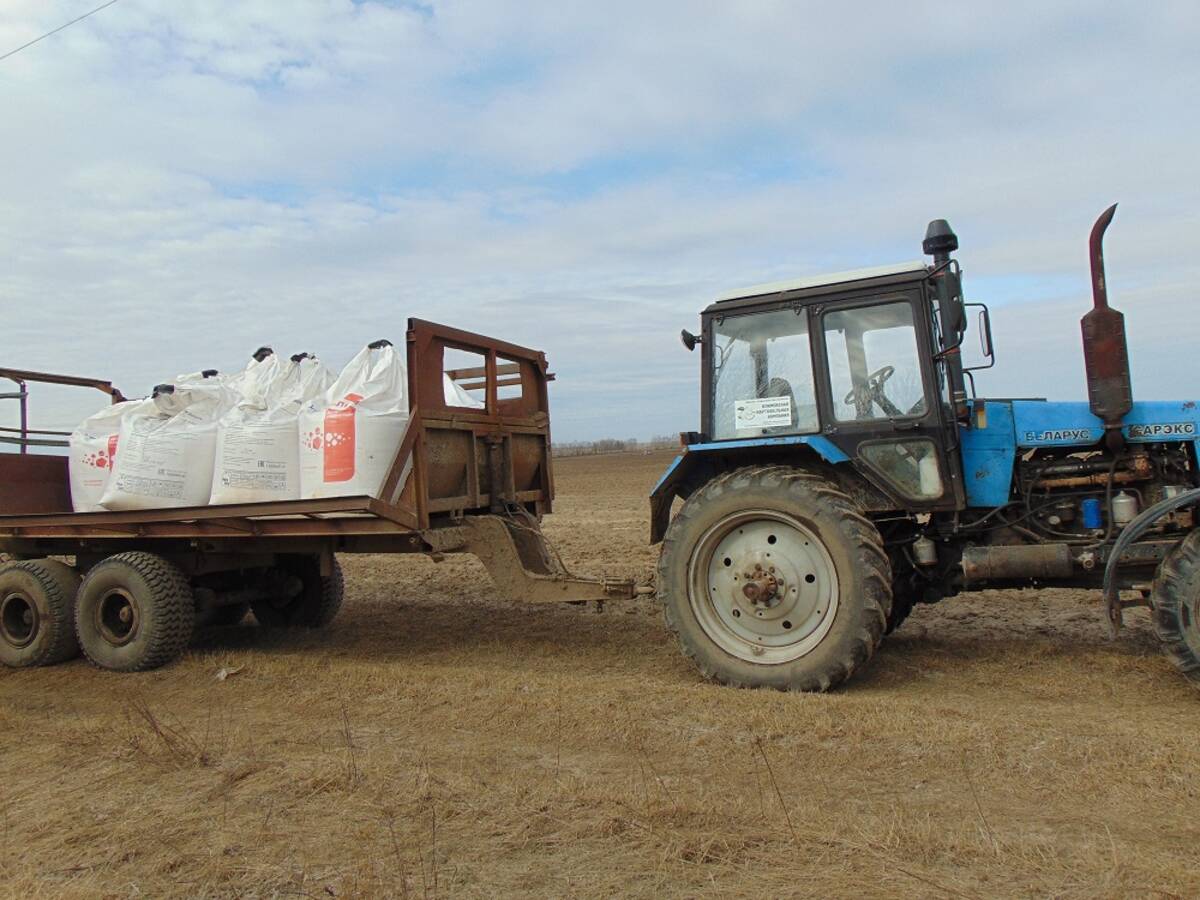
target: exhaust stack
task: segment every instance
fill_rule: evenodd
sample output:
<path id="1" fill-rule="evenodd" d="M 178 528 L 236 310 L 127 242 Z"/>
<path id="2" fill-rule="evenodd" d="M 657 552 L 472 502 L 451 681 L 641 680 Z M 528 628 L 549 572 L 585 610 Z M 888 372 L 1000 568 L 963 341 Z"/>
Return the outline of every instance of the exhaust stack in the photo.
<path id="1" fill-rule="evenodd" d="M 1125 444 L 1120 423 L 1132 407 L 1132 389 L 1126 335 L 1123 314 L 1108 305 L 1102 246 L 1103 237 L 1115 214 L 1117 204 L 1113 204 L 1098 217 L 1091 231 L 1089 245 L 1094 306 L 1081 320 L 1084 357 L 1091 412 L 1104 422 L 1106 445 L 1115 452 Z"/>

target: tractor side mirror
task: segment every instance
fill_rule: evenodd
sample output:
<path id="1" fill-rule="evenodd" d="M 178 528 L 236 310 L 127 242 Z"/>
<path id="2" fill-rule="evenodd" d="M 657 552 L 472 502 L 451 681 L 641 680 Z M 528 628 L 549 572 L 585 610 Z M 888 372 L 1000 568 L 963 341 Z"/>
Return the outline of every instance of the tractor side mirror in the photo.
<path id="1" fill-rule="evenodd" d="M 987 364 L 965 367 L 965 371 L 973 371 L 992 367 L 995 362 L 993 337 L 990 320 L 990 312 L 987 306 L 981 303 L 968 303 L 964 306 L 978 307 L 979 311 L 977 321 L 979 336 L 980 351 L 982 358 L 987 360 Z"/>
<path id="2" fill-rule="evenodd" d="M 978 325 L 980 332 L 980 341 L 981 353 L 986 357 L 991 358 L 993 355 L 993 350 L 989 311 L 986 307 L 980 310 L 978 318 Z"/>
<path id="3" fill-rule="evenodd" d="M 695 346 L 703 341 L 701 336 L 693 334 L 684 328 L 680 335 L 681 341 L 683 345 L 689 352 L 694 350 Z"/>

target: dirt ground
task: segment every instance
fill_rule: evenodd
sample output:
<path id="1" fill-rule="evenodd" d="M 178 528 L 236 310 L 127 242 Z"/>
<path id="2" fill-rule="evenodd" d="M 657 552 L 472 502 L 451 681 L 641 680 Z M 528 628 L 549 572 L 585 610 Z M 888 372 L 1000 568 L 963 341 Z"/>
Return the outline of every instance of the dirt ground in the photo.
<path id="1" fill-rule="evenodd" d="M 1097 596 L 1087 592 L 990 592 L 919 609 L 848 688 L 820 696 L 741 691 L 704 684 L 675 648 L 652 601 L 594 609 L 517 606 L 500 600 L 473 559 L 346 558 L 347 604 L 335 626 L 320 634 L 267 634 L 250 624 L 202 638 L 181 663 L 142 676 L 102 673 L 79 661 L 40 670 L 0 671 L 0 892 L 8 896 L 472 897 L 715 896 L 1200 896 L 1200 829 L 1195 814 L 1200 768 L 1200 696 L 1169 666 L 1141 614 L 1118 643 L 1107 640 Z M 656 554 L 646 543 L 646 495 L 670 454 L 565 459 L 556 464 L 559 500 L 546 528 L 570 565 L 582 571 L 648 576 Z"/>

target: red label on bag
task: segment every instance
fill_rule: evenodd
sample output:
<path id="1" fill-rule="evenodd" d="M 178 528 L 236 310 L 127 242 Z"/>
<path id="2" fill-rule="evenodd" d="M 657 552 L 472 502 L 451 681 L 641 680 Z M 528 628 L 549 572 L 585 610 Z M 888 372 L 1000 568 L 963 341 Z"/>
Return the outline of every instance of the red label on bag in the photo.
<path id="1" fill-rule="evenodd" d="M 327 483 L 345 482 L 351 480 L 355 474 L 355 426 L 356 406 L 363 399 L 361 395 L 351 393 L 326 411 L 324 419 L 323 454 L 324 471 L 323 480 Z"/>

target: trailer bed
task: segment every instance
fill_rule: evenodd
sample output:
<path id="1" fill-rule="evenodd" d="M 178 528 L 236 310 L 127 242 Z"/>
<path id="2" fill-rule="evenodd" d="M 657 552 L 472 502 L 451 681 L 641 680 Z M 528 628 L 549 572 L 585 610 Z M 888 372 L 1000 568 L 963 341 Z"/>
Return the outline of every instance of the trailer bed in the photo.
<path id="1" fill-rule="evenodd" d="M 129 542 L 187 542 L 191 547 L 289 542 L 308 539 L 340 552 L 410 552 L 453 543 L 444 539 L 468 516 L 520 512 L 536 520 L 552 509 L 552 486 L 547 382 L 553 380 L 542 352 L 415 318 L 408 320 L 407 353 L 410 418 L 378 497 L 363 496 L 123 511 L 71 512 L 67 457 L 26 454 L 26 444 L 47 443 L 28 436 L 37 432 L 27 429 L 25 409 L 26 383 L 36 381 L 101 388 L 116 401 L 124 398 L 107 382 L 0 368 L 0 375 L 18 383 L 22 402 L 22 452 L 0 454 L 0 548 L 22 553 L 37 551 L 59 555 Z M 482 394 L 484 408 L 448 405 L 442 382 L 447 376 L 466 389 Z M 448 350 L 474 355 L 482 365 L 457 369 L 446 365 Z M 423 532 L 439 537 L 433 543 L 421 540 Z"/>

